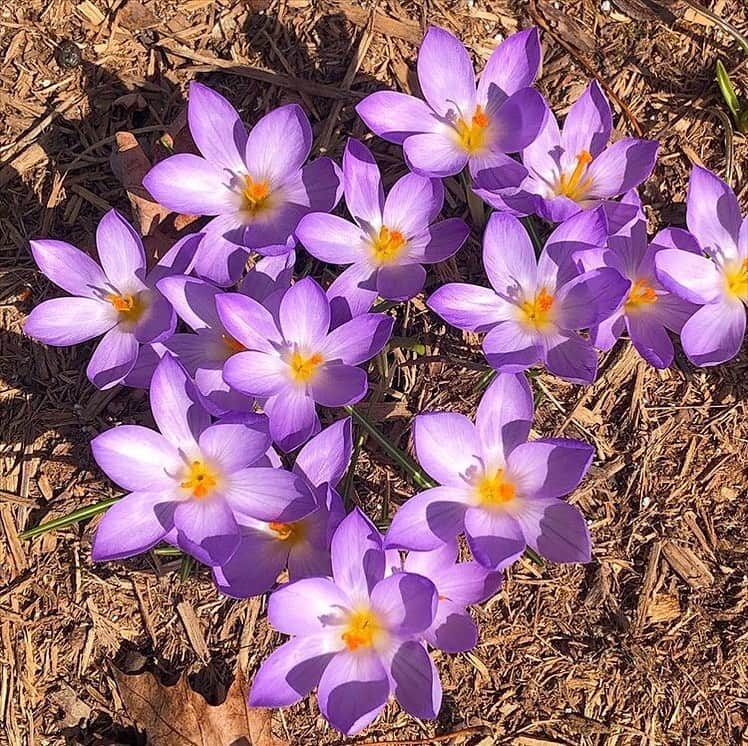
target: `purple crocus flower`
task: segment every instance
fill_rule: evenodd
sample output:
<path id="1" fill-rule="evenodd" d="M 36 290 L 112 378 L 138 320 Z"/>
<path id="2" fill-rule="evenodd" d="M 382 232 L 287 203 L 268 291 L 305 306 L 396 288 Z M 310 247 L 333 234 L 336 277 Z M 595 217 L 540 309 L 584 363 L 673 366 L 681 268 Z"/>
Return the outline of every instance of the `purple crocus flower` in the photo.
<path id="1" fill-rule="evenodd" d="M 478 407 L 475 425 L 461 413 L 434 413 L 417 416 L 414 425 L 415 448 L 420 465 L 441 485 L 414 496 L 398 509 L 385 538 L 387 548 L 404 548 L 420 551 L 434 550 L 464 531 L 471 551 L 479 563 L 492 570 L 501 569 L 519 557 L 527 545 L 552 562 L 588 562 L 590 558 L 590 540 L 586 522 L 578 509 L 559 498 L 575 489 L 587 471 L 594 453 L 589 445 L 570 439 L 542 439 L 526 442 L 532 424 L 533 404 L 530 388 L 524 375 L 500 374 L 486 391 Z"/>
<path id="2" fill-rule="evenodd" d="M 580 336 L 576 331 L 598 325 L 618 309 L 631 284 L 614 269 L 602 268 L 579 274 L 572 260 L 575 252 L 604 246 L 607 239 L 606 221 L 602 210 L 580 214 L 560 225 L 551 235 L 537 261 L 529 237 L 518 219 L 508 214 L 494 213 L 489 220 L 484 236 L 483 263 L 493 289 L 454 282 L 440 287 L 428 300 L 429 307 L 459 329 L 488 333 L 483 342 L 483 349 L 489 363 L 499 371 L 519 372 L 541 362 L 552 372 L 567 380 L 578 383 L 592 383 L 597 371 L 597 354 L 588 340 Z"/>
<path id="3" fill-rule="evenodd" d="M 477 86 L 472 61 L 463 44 L 451 32 L 431 26 L 427 32 L 418 54 L 417 70 L 420 87 L 426 101 L 395 91 L 380 91 L 372 94 L 357 105 L 356 110 L 370 129 L 385 140 L 403 145 L 405 159 L 412 171 L 431 177 L 444 177 L 457 174 L 468 164 L 472 175 L 487 167 L 496 167 L 511 161 L 505 154 L 517 152 L 527 147 L 537 136 L 548 109 L 541 95 L 531 87 L 540 66 L 541 52 L 537 28 L 532 28 L 512 35 L 499 45 L 490 57 Z"/>
<path id="4" fill-rule="evenodd" d="M 223 368 L 226 361 L 233 355 L 246 349 L 225 330 L 216 310 L 216 297 L 224 291 L 203 280 L 183 275 L 175 275 L 164 279 L 159 283 L 158 288 L 171 303 L 180 317 L 196 334 L 182 333 L 175 334 L 162 346 L 176 356 L 195 380 L 197 387 L 213 407 L 213 413 L 219 415 L 231 411 L 252 412 L 255 400 L 231 388 L 223 379 Z M 295 255 L 293 251 L 286 255 L 264 258 L 246 275 L 240 290 L 261 303 L 274 293 L 289 288 Z"/>
<path id="5" fill-rule="evenodd" d="M 341 276 L 339 282 L 345 282 L 352 293 L 366 292 L 372 302 L 377 295 L 390 300 L 408 300 L 423 288 L 427 272 L 422 265 L 441 262 L 454 255 L 469 235 L 469 227 L 459 217 L 433 223 L 443 207 L 444 191 L 441 181 L 410 173 L 397 180 L 385 198 L 380 172 L 371 152 L 360 141 L 349 139 L 343 158 L 343 184 L 347 207 L 355 222 L 325 213 L 312 213 L 302 219 L 297 229 L 297 237 L 312 255 L 330 264 L 352 264 Z"/>
<path id="6" fill-rule="evenodd" d="M 96 233 L 97 251 L 100 265 L 79 249 L 65 242 L 45 239 L 31 242 L 32 254 L 41 271 L 58 286 L 73 296 L 48 300 L 35 307 L 24 324 L 24 331 L 31 337 L 53 346 L 69 346 L 104 335 L 94 351 L 87 368 L 88 379 L 100 389 L 107 389 L 121 382 L 134 367 L 141 343 L 161 342 L 172 335 L 176 326 L 176 315 L 168 302 L 155 287 L 156 282 L 172 273 L 179 274 L 190 270 L 200 235 L 190 235 L 178 242 L 146 276 L 146 257 L 140 236 L 118 212 L 111 210 L 99 222 Z"/>
<path id="7" fill-rule="evenodd" d="M 699 166 L 693 166 L 687 197 L 687 225 L 690 232 L 674 229 L 662 231 L 658 239 L 670 247 L 658 253 L 656 259 L 657 276 L 666 288 L 685 300 L 700 306 L 681 329 L 681 341 L 685 353 L 696 366 L 711 366 L 730 360 L 738 354 L 745 336 L 746 310 L 748 303 L 748 216 L 742 218 L 736 195 L 728 185 L 713 173 Z"/>
<path id="8" fill-rule="evenodd" d="M 340 199 L 339 169 L 330 158 L 320 158 L 304 166 L 311 151 L 312 128 L 302 109 L 296 104 L 281 106 L 262 117 L 248 134 L 236 110 L 224 97 L 206 86 L 194 82 L 189 86 L 188 121 L 191 135 L 202 155 L 180 153 L 157 163 L 144 178 L 143 184 L 157 201 L 173 211 L 195 215 L 216 216 L 203 228 L 204 237 L 196 258 L 195 269 L 199 275 L 222 286 L 230 285 L 238 279 L 250 249 L 268 255 L 284 254 L 295 246 L 294 232 L 301 217 L 309 212 L 331 210 Z"/>
<path id="9" fill-rule="evenodd" d="M 423 635 L 428 644 L 449 653 L 463 652 L 474 648 L 478 640 L 478 630 L 474 620 L 466 610 L 467 606 L 479 603 L 493 596 L 501 586 L 502 578 L 501 573 L 489 570 L 475 561 L 457 562 L 458 548 L 455 540 L 449 540 L 437 549 L 422 552 L 410 551 L 403 562 L 402 569 L 429 578 L 435 585 L 438 595 L 437 609 L 433 624 Z"/>
<path id="10" fill-rule="evenodd" d="M 635 189 L 624 197 L 627 205 L 637 209 L 637 218 L 617 234 L 609 236 L 607 248 L 580 252 L 576 257 L 586 271 L 608 266 L 616 270 L 632 284 L 622 306 L 608 318 L 590 330 L 590 338 L 595 347 L 602 350 L 610 350 L 625 329 L 637 351 L 649 363 L 659 369 L 670 367 L 674 356 L 674 347 L 667 330 L 679 333 L 683 325 L 696 309 L 694 305 L 668 292 L 655 277 L 656 256 L 666 248 L 658 243 L 658 236 L 648 245 L 646 220 Z"/>
<path id="11" fill-rule="evenodd" d="M 94 538 L 92 556 L 97 561 L 125 558 L 146 551 L 162 540 L 171 541 L 200 561 L 210 565 L 226 563 L 240 543 L 239 515 L 266 521 L 294 521 L 306 515 L 317 507 L 304 479 L 278 468 L 248 468 L 266 452 L 270 443 L 266 419 L 259 415 L 245 415 L 242 422 L 227 420 L 211 424 L 210 414 L 200 405 L 200 395 L 180 364 L 168 354 L 161 359 L 154 373 L 150 390 L 151 411 L 159 431 L 136 425 L 122 425 L 100 434 L 91 443 L 94 459 L 115 484 L 131 492 L 106 511 Z"/>
<path id="12" fill-rule="evenodd" d="M 510 190 L 508 196 L 495 186 L 502 183 L 489 168 L 475 178 L 475 190 L 485 201 L 500 210 L 510 209 L 516 213 L 527 214 L 535 213 L 552 222 L 561 222 L 582 210 L 593 208 L 638 186 L 650 175 L 655 163 L 658 145 L 655 141 L 627 137 L 608 146 L 612 127 L 612 116 L 610 106 L 598 83 L 594 81 L 571 107 L 561 131 L 553 114 L 549 111 L 540 133 L 522 152 L 522 162 L 529 173 L 517 190 Z"/>
<path id="13" fill-rule="evenodd" d="M 248 350 L 229 357 L 224 366 L 224 378 L 231 387 L 248 395 L 265 400 L 264 409 L 270 420 L 270 432 L 274 441 L 285 451 L 293 450 L 317 432 L 320 426 L 315 404 L 334 407 L 355 403 L 366 394 L 368 383 L 366 372 L 357 366 L 377 354 L 385 345 L 391 333 L 394 319 L 383 314 L 363 314 L 330 331 L 330 303 L 322 288 L 312 278 L 305 278 L 292 286 L 280 300 L 277 317 L 257 301 L 239 294 L 225 294 L 217 297 L 218 315 L 229 334 Z"/>
<path id="14" fill-rule="evenodd" d="M 299 520 L 290 522 L 264 522 L 239 518 L 242 528 L 242 541 L 231 559 L 220 568 L 214 568 L 214 575 L 219 589 L 231 596 L 242 598 L 262 594 L 274 585 L 280 573 L 287 567 L 290 581 L 306 577 L 331 575 L 330 544 L 333 533 L 345 515 L 343 501 L 336 488 L 348 468 L 352 452 L 351 419 L 346 418 L 327 427 L 307 443 L 298 454 L 293 471 L 304 479 L 314 494 L 317 506 L 315 510 Z"/>
<path id="15" fill-rule="evenodd" d="M 386 564 L 381 534 L 357 508 L 344 519 L 333 536 L 331 549 L 332 577 L 306 578 L 284 586 L 271 595 L 268 605 L 268 620 L 275 629 L 293 637 L 265 660 L 255 677 L 249 696 L 249 706 L 278 707 L 290 705 L 305 697 L 316 687 L 320 711 L 334 727 L 349 735 L 360 731 L 380 713 L 393 693 L 402 708 L 416 717 L 435 718 L 441 706 L 441 686 L 437 670 L 419 638 L 433 623 L 437 605 L 437 592 L 432 582 L 423 576 L 406 572 L 397 572 L 385 577 Z"/>

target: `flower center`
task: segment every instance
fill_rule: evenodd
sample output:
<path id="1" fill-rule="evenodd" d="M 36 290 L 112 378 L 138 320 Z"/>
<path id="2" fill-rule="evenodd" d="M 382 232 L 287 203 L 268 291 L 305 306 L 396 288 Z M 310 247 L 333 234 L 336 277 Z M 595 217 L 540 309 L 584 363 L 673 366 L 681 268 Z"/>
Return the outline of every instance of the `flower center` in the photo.
<path id="1" fill-rule="evenodd" d="M 247 351 L 247 348 L 234 338 L 226 333 L 221 334 L 221 339 L 225 345 L 232 354 Z"/>
<path id="2" fill-rule="evenodd" d="M 276 534 L 276 538 L 280 541 L 287 542 L 291 545 L 295 545 L 303 540 L 305 536 L 304 526 L 302 521 L 292 522 L 294 523 L 272 522 L 268 524 L 270 529 Z"/>
<path id="3" fill-rule="evenodd" d="M 589 151 L 583 149 L 576 157 L 577 163 L 575 168 L 570 176 L 565 173 L 562 173 L 556 186 L 556 193 L 567 197 L 575 201 L 580 201 L 585 198 L 592 184 L 592 178 L 586 174 L 588 165 L 592 162 L 593 157 Z"/>
<path id="4" fill-rule="evenodd" d="M 353 612 L 350 616 L 345 630 L 340 636 L 350 651 L 355 651 L 360 648 L 371 648 L 374 644 L 376 639 L 383 631 L 382 626 L 373 611 L 369 609 Z"/>
<path id="5" fill-rule="evenodd" d="M 315 375 L 318 371 L 319 366 L 324 363 L 324 358 L 320 353 L 315 353 L 308 355 L 294 350 L 288 362 L 293 380 L 300 383 L 308 383 Z"/>
<path id="6" fill-rule="evenodd" d="M 498 469 L 492 476 L 485 476 L 477 483 L 477 496 L 479 505 L 483 507 L 490 508 L 500 507 L 515 499 L 516 495 L 516 490 L 515 486 L 504 478 L 504 469 Z"/>
<path id="7" fill-rule="evenodd" d="M 108 294 L 106 299 L 118 313 L 120 317 L 120 321 L 131 322 L 137 322 L 142 316 L 145 310 L 145 304 L 139 294 Z"/>
<path id="8" fill-rule="evenodd" d="M 487 129 L 490 122 L 488 117 L 480 105 L 476 109 L 470 121 L 460 117 L 455 124 L 460 145 L 469 154 L 473 155 L 485 148 Z"/>
<path id="9" fill-rule="evenodd" d="M 635 281 L 630 290 L 627 298 L 624 304 L 624 308 L 628 312 L 634 311 L 653 304 L 657 302 L 657 296 L 653 286 L 649 283 L 647 279 L 642 278 Z"/>
<path id="10" fill-rule="evenodd" d="M 243 202 L 242 209 L 247 212 L 254 215 L 261 211 L 268 206 L 268 202 L 270 195 L 270 186 L 267 180 L 255 181 L 250 175 L 245 175 L 245 185 L 242 191 L 242 196 Z"/>
<path id="11" fill-rule="evenodd" d="M 527 325 L 536 330 L 541 330 L 551 324 L 552 309 L 554 304 L 554 296 L 550 294 L 546 288 L 542 288 L 533 299 L 523 302 L 520 307 L 521 313 L 521 320 Z"/>
<path id="12" fill-rule="evenodd" d="M 401 254 L 406 244 L 406 238 L 399 230 L 391 229 L 386 226 L 382 226 L 377 235 L 372 242 L 371 249 L 373 258 L 376 263 L 382 265 L 394 262 Z"/>
<path id="13" fill-rule="evenodd" d="M 748 259 L 744 259 L 742 263 L 725 270 L 724 274 L 725 278 L 727 293 L 747 303 L 748 303 Z"/>
<path id="14" fill-rule="evenodd" d="M 190 492 L 194 498 L 201 499 L 205 498 L 216 486 L 218 481 L 218 477 L 217 473 L 203 462 L 195 459 L 190 465 L 186 473 L 184 481 L 181 482 L 181 487 Z"/>

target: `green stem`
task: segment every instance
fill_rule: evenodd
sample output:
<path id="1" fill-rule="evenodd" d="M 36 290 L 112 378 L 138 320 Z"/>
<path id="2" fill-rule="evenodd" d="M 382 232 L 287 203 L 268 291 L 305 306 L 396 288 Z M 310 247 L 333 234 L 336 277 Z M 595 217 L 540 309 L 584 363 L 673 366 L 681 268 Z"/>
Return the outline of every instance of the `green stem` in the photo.
<path id="1" fill-rule="evenodd" d="M 44 523 L 20 533 L 19 537 L 23 539 L 29 539 L 49 531 L 55 530 L 67 527 L 103 512 L 119 500 L 121 498 L 110 498 L 72 512 L 65 516 Z"/>
<path id="2" fill-rule="evenodd" d="M 473 191 L 470 182 L 470 178 L 466 169 L 461 172 L 461 180 L 465 194 L 466 200 L 470 213 L 474 229 L 479 232 L 483 229 L 485 221 L 485 213 L 483 201 Z"/>
<path id="3" fill-rule="evenodd" d="M 533 221 L 531 217 L 527 217 L 522 219 L 524 225 L 531 238 L 537 254 L 538 255 L 542 252 L 543 244 L 537 232 Z"/>
<path id="4" fill-rule="evenodd" d="M 180 557 L 184 554 L 181 550 L 175 547 L 166 546 L 164 547 L 157 547 L 152 550 L 153 554 L 160 557 Z"/>
<path id="5" fill-rule="evenodd" d="M 179 574 L 180 572 L 180 579 L 182 582 L 186 582 L 190 575 L 195 563 L 193 558 L 188 555 L 184 555 L 181 560 Z"/>

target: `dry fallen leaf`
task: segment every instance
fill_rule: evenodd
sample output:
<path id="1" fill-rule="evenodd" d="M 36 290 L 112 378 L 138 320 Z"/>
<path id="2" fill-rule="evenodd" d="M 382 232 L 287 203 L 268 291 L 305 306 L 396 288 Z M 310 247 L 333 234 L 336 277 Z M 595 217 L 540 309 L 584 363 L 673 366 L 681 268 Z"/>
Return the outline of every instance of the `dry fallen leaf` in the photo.
<path id="1" fill-rule="evenodd" d="M 238 672 L 222 703 L 215 706 L 209 704 L 202 695 L 191 688 L 185 674 L 172 686 L 165 686 L 151 672 L 129 675 L 115 669 L 114 676 L 127 714 L 146 735 L 148 744 L 154 746 L 288 746 L 288 742 L 277 739 L 272 735 L 270 711 L 266 709 L 248 708 L 246 704 L 246 682 L 242 673 Z"/>

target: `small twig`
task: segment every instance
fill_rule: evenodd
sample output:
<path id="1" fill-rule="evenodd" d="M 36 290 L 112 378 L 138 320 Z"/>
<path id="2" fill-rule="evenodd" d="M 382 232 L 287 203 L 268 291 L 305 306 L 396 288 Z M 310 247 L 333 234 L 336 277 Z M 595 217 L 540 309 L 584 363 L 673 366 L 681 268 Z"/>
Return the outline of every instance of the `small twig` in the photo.
<path id="1" fill-rule="evenodd" d="M 424 744 L 431 744 L 476 734 L 490 734 L 491 730 L 488 726 L 482 725 L 463 728 L 444 734 L 438 735 L 423 739 L 407 740 L 364 741 L 362 742 L 351 742 L 352 746 L 420 746 Z"/>

